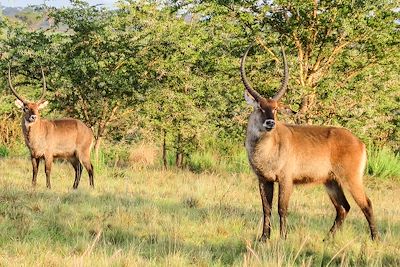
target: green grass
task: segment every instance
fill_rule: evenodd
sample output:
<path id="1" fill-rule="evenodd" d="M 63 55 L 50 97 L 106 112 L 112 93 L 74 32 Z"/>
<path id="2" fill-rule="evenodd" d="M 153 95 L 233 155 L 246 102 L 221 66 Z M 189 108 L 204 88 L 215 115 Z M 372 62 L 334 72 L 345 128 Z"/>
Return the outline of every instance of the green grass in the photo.
<path id="1" fill-rule="evenodd" d="M 400 155 L 393 152 L 389 149 L 385 147 L 381 148 L 375 147 L 370 147 L 368 151 L 368 168 L 367 172 L 369 175 L 379 177 L 383 179 L 396 179 L 400 182 Z"/>
<path id="2" fill-rule="evenodd" d="M 349 196 L 349 201 L 352 208 L 341 230 L 336 237 L 326 242 L 322 242 L 334 219 L 335 211 L 323 188 L 307 186 L 296 187 L 291 199 L 288 218 L 289 230 L 287 241 L 279 239 L 279 222 L 275 195 L 272 222 L 273 227 L 271 240 L 264 244 L 256 241 L 261 229 L 261 206 L 256 179 L 252 174 L 205 173 L 197 175 L 187 171 L 134 170 L 129 168 L 103 167 L 95 173 L 95 190 L 89 189 L 87 173 L 84 173 L 78 190 L 72 191 L 73 169 L 67 163 L 54 164 L 52 175 L 52 190 L 46 190 L 42 163 L 36 189 L 30 186 L 31 168 L 28 158 L 15 159 L 0 159 L 0 266 L 229 266 L 327 266 L 400 266 L 400 209 L 399 202 L 400 187 L 398 183 L 379 180 L 375 178 L 367 179 L 367 192 L 373 203 L 381 238 L 379 242 L 370 241 L 366 220 L 359 209 Z"/>
<path id="3" fill-rule="evenodd" d="M 250 173 L 250 169 L 247 156 L 245 149 L 240 149 L 242 150 L 235 151 L 231 154 L 227 155 L 221 155 L 217 152 L 209 151 L 195 152 L 191 155 L 187 164 L 188 169 L 195 173 L 203 173 L 207 172 L 216 173 Z"/>

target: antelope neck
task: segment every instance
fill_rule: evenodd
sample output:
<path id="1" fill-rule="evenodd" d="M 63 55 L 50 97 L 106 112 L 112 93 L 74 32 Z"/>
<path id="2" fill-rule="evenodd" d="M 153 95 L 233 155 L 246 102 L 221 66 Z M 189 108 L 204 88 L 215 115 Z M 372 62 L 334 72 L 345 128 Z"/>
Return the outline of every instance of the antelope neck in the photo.
<path id="1" fill-rule="evenodd" d="M 30 143 L 32 135 L 32 130 L 35 131 L 35 128 L 39 128 L 41 123 L 40 119 L 38 119 L 34 122 L 32 123 L 28 121 L 24 118 L 23 121 L 24 131 L 25 137 L 28 143 Z"/>

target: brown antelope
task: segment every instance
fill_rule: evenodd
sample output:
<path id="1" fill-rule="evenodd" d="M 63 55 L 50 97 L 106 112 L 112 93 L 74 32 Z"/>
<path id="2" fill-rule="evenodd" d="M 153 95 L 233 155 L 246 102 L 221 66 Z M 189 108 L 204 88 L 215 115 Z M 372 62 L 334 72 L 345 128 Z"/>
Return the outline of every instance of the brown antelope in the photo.
<path id="1" fill-rule="evenodd" d="M 241 76 L 245 89 L 245 100 L 255 108 L 249 118 L 246 137 L 246 148 L 250 164 L 259 181 L 259 186 L 263 209 L 263 231 L 260 240 L 264 241 L 270 238 L 271 224 L 270 220 L 274 187 L 274 182 L 278 183 L 279 187 L 278 202 L 278 211 L 280 218 L 280 238 L 286 238 L 286 220 L 290 195 L 295 184 L 314 183 L 323 183 L 337 213 L 336 218 L 329 232 L 332 236 L 342 224 L 350 208 L 342 188 L 347 188 L 367 219 L 372 239 L 378 237 L 371 202 L 364 192 L 363 181 L 363 174 L 366 164 L 366 149 L 364 144 L 349 131 L 343 128 L 305 125 L 294 125 L 277 122 L 277 111 L 286 108 L 278 101 L 286 93 L 288 81 L 288 68 L 285 54 L 282 48 L 284 68 L 284 78 L 280 88 L 273 98 L 266 99 L 253 89 L 247 80 L 244 68 L 246 57 L 251 47 L 251 44 L 241 59 Z"/>
<path id="2" fill-rule="evenodd" d="M 75 180 L 73 186 L 74 190 L 78 187 L 82 171 L 82 163 L 88 172 L 90 186 L 94 188 L 93 167 L 90 160 L 90 152 L 93 139 L 93 132 L 82 122 L 75 119 L 66 119 L 48 120 L 40 118 L 39 110 L 45 107 L 49 103 L 43 99 L 46 91 L 46 83 L 44 73 L 42 69 L 43 87 L 41 97 L 37 102 L 31 102 L 24 99 L 18 95 L 11 82 L 11 66 L 9 66 L 8 78 L 10 88 L 16 98 L 15 105 L 22 109 L 24 114 L 22 120 L 22 129 L 24 136 L 25 142 L 30 152 L 33 170 L 32 185 L 35 187 L 38 170 L 40 160 L 44 158 L 45 164 L 46 182 L 47 188 L 51 188 L 50 175 L 53 159 L 58 158 L 62 158 L 66 159 L 73 165 L 75 172 Z"/>

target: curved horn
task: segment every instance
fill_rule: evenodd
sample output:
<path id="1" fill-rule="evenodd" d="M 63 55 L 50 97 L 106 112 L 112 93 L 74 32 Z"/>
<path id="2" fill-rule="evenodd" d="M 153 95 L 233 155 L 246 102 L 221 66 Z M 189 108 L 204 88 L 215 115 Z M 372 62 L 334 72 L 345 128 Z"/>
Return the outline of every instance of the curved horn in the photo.
<path id="1" fill-rule="evenodd" d="M 9 62 L 8 76 L 9 86 L 12 92 L 15 96 L 15 97 L 21 101 L 25 104 L 28 102 L 20 96 L 18 94 L 12 85 L 11 78 L 11 65 Z"/>
<path id="2" fill-rule="evenodd" d="M 46 89 L 46 84 L 45 75 L 42 67 L 41 66 L 41 71 L 43 80 L 43 84 L 42 93 L 38 101 L 38 103 L 43 101 L 45 95 Z"/>
<path id="3" fill-rule="evenodd" d="M 281 86 L 278 92 L 274 95 L 272 99 L 276 101 L 279 101 L 282 96 L 284 95 L 287 90 L 288 80 L 289 80 L 288 67 L 286 57 L 284 50 L 285 49 L 281 46 L 283 60 L 284 66 L 284 75 Z"/>
<path id="4" fill-rule="evenodd" d="M 256 91 L 253 89 L 247 80 L 244 67 L 246 57 L 253 44 L 250 44 L 250 45 L 245 52 L 242 58 L 241 59 L 240 69 L 241 77 L 243 83 L 247 91 L 256 101 L 260 101 L 263 97 Z"/>

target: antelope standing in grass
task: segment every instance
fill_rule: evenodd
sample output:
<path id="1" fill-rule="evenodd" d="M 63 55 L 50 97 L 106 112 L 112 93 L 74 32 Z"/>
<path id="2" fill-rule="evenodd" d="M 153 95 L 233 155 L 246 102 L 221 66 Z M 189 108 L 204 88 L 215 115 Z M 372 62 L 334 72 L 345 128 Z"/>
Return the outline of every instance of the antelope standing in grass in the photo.
<path id="1" fill-rule="evenodd" d="M 43 85 L 42 93 L 39 100 L 35 102 L 28 101 L 18 95 L 11 82 L 11 66 L 9 66 L 8 77 L 10 89 L 17 99 L 15 103 L 17 107 L 21 108 L 24 114 L 22 120 L 22 129 L 24 136 L 25 142 L 30 152 L 33 171 L 32 182 L 32 186 L 36 185 L 37 174 L 40 160 L 44 158 L 45 164 L 46 184 L 47 188 L 51 188 L 50 175 L 53 159 L 58 158 L 63 158 L 68 160 L 74 168 L 75 172 L 75 180 L 73 186 L 74 190 L 78 187 L 82 171 L 82 163 L 88 172 L 90 186 L 94 188 L 93 167 L 90 160 L 90 152 L 93 139 L 93 132 L 84 123 L 79 120 L 73 119 L 66 119 L 48 120 L 40 118 L 39 110 L 45 107 L 49 103 L 43 99 L 46 91 L 46 83 L 44 73 L 42 69 Z"/>
<path id="2" fill-rule="evenodd" d="M 283 49 L 284 77 L 280 88 L 273 98 L 265 98 L 252 88 L 247 79 L 244 68 L 246 57 L 251 47 L 251 44 L 242 57 L 240 69 L 242 81 L 246 90 L 245 99 L 254 109 L 249 118 L 246 137 L 246 148 L 250 164 L 259 181 L 259 186 L 263 209 L 263 231 L 260 240 L 264 241 L 270 238 L 271 224 L 270 219 L 275 181 L 279 184 L 278 205 L 278 211 L 280 218 L 280 237 L 285 239 L 287 235 L 286 226 L 286 220 L 289 200 L 294 184 L 315 183 L 323 183 L 337 213 L 334 223 L 330 230 L 332 236 L 342 224 L 350 208 L 342 188 L 347 188 L 367 219 L 372 240 L 378 237 L 371 202 L 364 192 L 363 181 L 363 175 L 366 164 L 366 149 L 364 144 L 349 131 L 343 128 L 305 125 L 294 125 L 277 122 L 277 111 L 285 108 L 279 101 L 286 91 L 288 82 L 288 68 L 286 58 Z"/>

